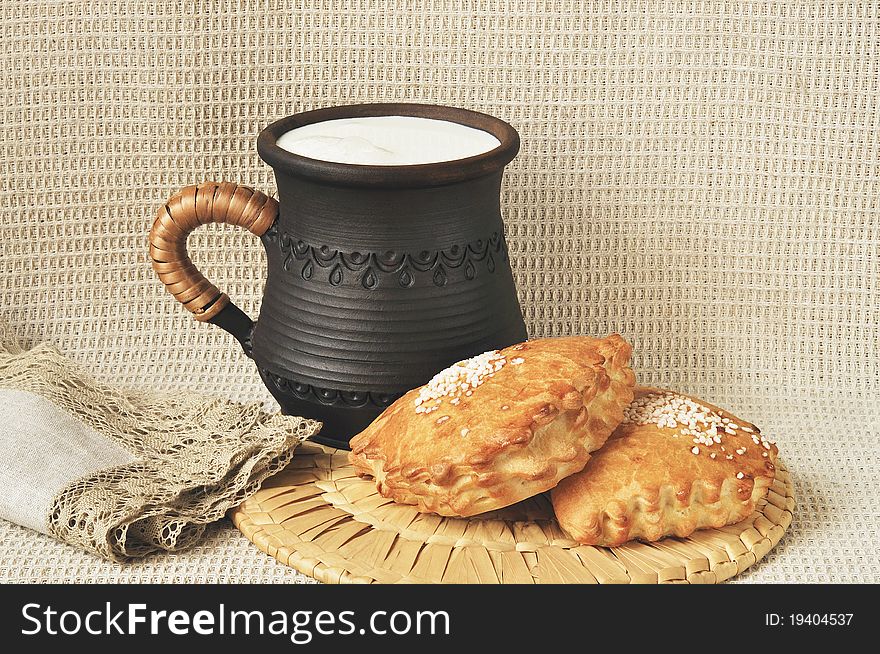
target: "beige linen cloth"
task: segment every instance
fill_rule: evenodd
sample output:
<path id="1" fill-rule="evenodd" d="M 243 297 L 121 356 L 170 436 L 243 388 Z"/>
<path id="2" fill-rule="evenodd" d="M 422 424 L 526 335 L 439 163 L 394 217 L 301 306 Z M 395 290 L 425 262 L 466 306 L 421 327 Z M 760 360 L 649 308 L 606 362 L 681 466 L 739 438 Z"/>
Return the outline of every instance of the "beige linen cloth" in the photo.
<path id="1" fill-rule="evenodd" d="M 272 400 L 253 367 L 227 333 L 192 320 L 156 281 L 146 256 L 146 236 L 158 205 L 182 186 L 208 179 L 237 181 L 274 193 L 273 171 L 256 156 L 255 137 L 268 122 L 291 113 L 334 104 L 379 101 L 434 102 L 484 111 L 511 122 L 523 138 L 521 152 L 507 169 L 501 198 L 512 265 L 531 336 L 620 332 L 633 343 L 640 382 L 680 389 L 732 409 L 775 437 L 795 483 L 798 506 L 790 531 L 765 560 L 736 579 L 747 581 L 880 581 L 880 330 L 880 3 L 873 0 L 303 0 L 127 0 L 0 0 L 0 310 L 28 340 L 55 342 L 65 354 L 114 387 L 194 390 L 247 402 Z M 0 579 L 23 581 L 301 581 L 306 578 L 258 551 L 225 520 L 207 529 L 205 540 L 185 552 L 151 557 L 120 567 L 0 520 Z M 257 319 L 266 268 L 258 239 L 231 228 L 210 226 L 189 238 L 193 260 L 247 313 Z"/>
<path id="2" fill-rule="evenodd" d="M 24 349 L 10 328 L 0 319 L 0 489 L 0 517 L 116 561 L 160 550 L 170 551 L 188 548 L 201 537 L 206 527 L 255 492 L 265 478 L 287 465 L 297 444 L 318 431 L 318 422 L 263 412 L 259 405 L 240 405 L 226 400 L 171 393 L 122 392 L 92 379 L 50 345 L 43 343 Z"/>

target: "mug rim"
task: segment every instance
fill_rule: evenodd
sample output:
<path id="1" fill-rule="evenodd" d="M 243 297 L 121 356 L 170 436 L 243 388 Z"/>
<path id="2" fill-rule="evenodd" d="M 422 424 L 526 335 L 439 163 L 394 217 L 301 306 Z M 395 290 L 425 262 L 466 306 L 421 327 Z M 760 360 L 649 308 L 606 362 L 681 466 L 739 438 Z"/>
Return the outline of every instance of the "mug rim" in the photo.
<path id="1" fill-rule="evenodd" d="M 520 146 L 519 133 L 508 123 L 491 115 L 467 109 L 431 104 L 409 103 L 367 103 L 363 104 L 335 105 L 295 114 L 276 120 L 261 131 L 257 140 L 257 151 L 262 160 L 275 169 L 302 178 L 337 186 L 386 187 L 413 187 L 440 186 L 477 178 L 499 172 L 516 156 Z M 337 119 L 376 116 L 399 116 L 416 117 L 453 122 L 490 133 L 500 141 L 499 145 L 488 151 L 465 158 L 429 163 L 391 166 L 334 162 L 311 158 L 293 153 L 278 146 L 276 141 L 283 134 L 300 126 Z"/>

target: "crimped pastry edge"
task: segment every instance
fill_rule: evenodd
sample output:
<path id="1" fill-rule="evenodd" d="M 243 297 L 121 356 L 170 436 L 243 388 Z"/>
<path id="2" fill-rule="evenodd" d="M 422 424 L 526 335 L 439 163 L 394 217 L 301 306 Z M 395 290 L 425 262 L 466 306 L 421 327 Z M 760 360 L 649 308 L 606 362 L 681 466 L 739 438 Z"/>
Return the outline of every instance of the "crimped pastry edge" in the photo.
<path id="1" fill-rule="evenodd" d="M 572 520 L 565 514 L 556 513 L 557 520 L 562 528 L 575 540 L 584 545 L 615 547 L 632 540 L 656 541 L 668 536 L 685 537 L 700 529 L 721 527 L 741 521 L 754 512 L 758 501 L 765 497 L 775 478 L 775 463 L 774 475 L 755 477 L 751 496 L 745 500 L 736 499 L 739 484 L 737 479 L 725 479 L 719 488 L 704 482 L 695 482 L 692 488 L 701 487 L 690 494 L 688 503 L 683 505 L 675 500 L 675 488 L 671 485 L 664 485 L 656 489 L 662 505 L 658 507 L 643 495 L 634 496 L 630 501 L 628 507 L 621 509 L 619 500 L 612 500 L 604 509 L 586 517 L 578 516 L 578 520 Z M 694 499 L 702 493 L 713 491 L 719 494 L 719 500 L 710 504 Z"/>
<path id="2" fill-rule="evenodd" d="M 551 493 L 551 500 L 558 524 L 580 544 L 613 547 L 632 540 L 655 541 L 667 536 L 684 537 L 699 529 L 721 527 L 741 521 L 755 511 L 757 502 L 766 496 L 775 478 L 778 448 L 771 444 L 764 474 L 740 480 L 728 477 L 722 479 L 720 484 L 697 479 L 692 484 L 686 502 L 676 497 L 676 489 L 671 483 L 642 489 L 626 503 L 618 499 L 610 499 L 602 509 L 585 515 L 569 508 L 574 503 L 569 497 L 562 508 L 557 493 Z M 749 425 L 758 434 L 762 433 L 756 426 L 711 403 L 683 393 L 655 387 L 640 386 L 633 390 L 651 393 L 673 393 L 695 401 L 726 417 L 735 418 L 739 423 Z M 747 484 L 753 485 L 748 499 L 738 499 L 739 489 Z M 713 498 L 712 502 L 704 502 L 705 497 Z"/>
<path id="3" fill-rule="evenodd" d="M 612 351 L 610 360 L 620 368 L 615 376 L 607 373 L 609 385 L 576 409 L 565 409 L 556 405 L 547 405 L 558 411 L 553 421 L 537 428 L 532 423 L 526 437 L 485 452 L 481 463 L 451 463 L 438 470 L 437 465 L 412 467 L 405 470 L 399 465 L 385 470 L 386 458 L 379 452 L 369 453 L 371 428 L 377 428 L 382 416 L 356 438 L 364 437 L 361 443 L 354 444 L 349 459 L 359 474 L 374 476 L 379 494 L 400 503 L 415 505 L 419 511 L 436 513 L 440 515 L 466 517 L 505 507 L 551 489 L 562 479 L 583 469 L 590 457 L 590 453 L 602 446 L 623 418 L 623 410 L 633 399 L 634 375 L 628 364 L 632 347 L 617 334 L 600 339 Z M 544 457 L 545 464 L 539 472 L 526 475 L 510 470 L 497 470 L 505 460 L 522 455 L 522 448 L 555 441 L 566 447 L 565 453 Z M 562 425 L 563 421 L 572 422 L 588 405 L 594 408 L 594 415 L 588 415 L 591 423 L 580 438 L 563 442 L 563 436 L 572 432 L 572 425 Z M 518 486 L 511 486 L 510 479 L 521 480 Z M 564 433 L 557 436 L 549 434 L 555 429 Z"/>

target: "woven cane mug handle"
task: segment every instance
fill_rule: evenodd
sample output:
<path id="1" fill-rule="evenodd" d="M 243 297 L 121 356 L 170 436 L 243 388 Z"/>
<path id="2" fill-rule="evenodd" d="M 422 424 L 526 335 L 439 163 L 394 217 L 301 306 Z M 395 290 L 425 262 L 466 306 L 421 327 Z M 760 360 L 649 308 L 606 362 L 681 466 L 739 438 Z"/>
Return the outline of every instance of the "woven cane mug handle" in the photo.
<path id="1" fill-rule="evenodd" d="M 262 236 L 272 225 L 278 217 L 278 202 L 266 195 L 243 185 L 227 182 L 205 182 L 198 185 L 188 186 L 172 196 L 159 211 L 149 236 L 149 250 L 154 270 L 169 292 L 191 312 L 197 320 L 216 324 L 232 334 L 241 344 L 246 354 L 250 355 L 250 339 L 253 323 L 229 298 L 199 272 L 188 255 L 186 244 L 189 234 L 199 226 L 210 223 L 223 223 L 244 227 L 257 236 Z"/>

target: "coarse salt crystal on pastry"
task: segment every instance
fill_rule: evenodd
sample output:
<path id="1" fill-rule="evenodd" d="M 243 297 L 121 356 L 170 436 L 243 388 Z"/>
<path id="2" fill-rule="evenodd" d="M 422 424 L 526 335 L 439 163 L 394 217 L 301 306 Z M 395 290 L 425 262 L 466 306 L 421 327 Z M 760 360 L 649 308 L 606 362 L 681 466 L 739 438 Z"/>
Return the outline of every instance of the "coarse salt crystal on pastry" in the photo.
<path id="1" fill-rule="evenodd" d="M 419 510 L 449 516 L 469 516 L 504 507 L 553 488 L 563 478 L 583 468 L 593 451 L 600 447 L 623 418 L 623 411 L 633 397 L 634 376 L 629 366 L 631 347 L 617 334 L 605 338 L 573 337 L 538 339 L 479 355 L 442 370 L 427 384 L 406 393 L 383 412 L 369 427 L 352 439 L 350 460 L 360 474 L 374 477 L 380 494 L 402 503 L 417 505 Z"/>
<path id="2" fill-rule="evenodd" d="M 701 528 L 717 528 L 746 519 L 766 494 L 774 479 L 777 448 L 753 425 L 717 407 L 675 392 L 638 387 L 631 405 L 626 408 L 624 421 L 581 471 L 565 479 L 552 491 L 551 498 L 558 522 L 577 542 L 590 545 L 615 546 L 633 539 L 652 541 L 671 535 L 684 537 Z"/>

